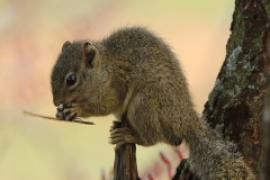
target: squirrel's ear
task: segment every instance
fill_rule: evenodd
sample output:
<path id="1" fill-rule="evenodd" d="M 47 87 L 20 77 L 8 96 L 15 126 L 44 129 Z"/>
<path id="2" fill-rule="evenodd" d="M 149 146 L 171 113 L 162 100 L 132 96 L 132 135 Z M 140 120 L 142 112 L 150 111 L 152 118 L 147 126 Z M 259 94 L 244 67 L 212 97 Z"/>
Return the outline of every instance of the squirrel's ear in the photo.
<path id="1" fill-rule="evenodd" d="M 93 67 L 95 63 L 94 60 L 96 56 L 97 52 L 97 49 L 89 42 L 85 42 L 83 46 L 83 57 L 87 68 L 88 67 L 92 68 Z"/>
<path id="2" fill-rule="evenodd" d="M 71 43 L 70 41 L 66 41 L 62 46 L 62 51 L 67 47 L 72 44 Z"/>

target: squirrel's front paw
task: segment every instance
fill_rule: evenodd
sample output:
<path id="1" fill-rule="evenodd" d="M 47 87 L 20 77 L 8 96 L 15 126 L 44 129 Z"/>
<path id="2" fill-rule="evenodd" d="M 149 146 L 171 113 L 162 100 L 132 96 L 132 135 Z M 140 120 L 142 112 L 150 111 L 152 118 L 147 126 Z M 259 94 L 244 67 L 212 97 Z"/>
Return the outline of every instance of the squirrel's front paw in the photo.
<path id="1" fill-rule="evenodd" d="M 136 143 L 136 138 L 134 134 L 131 129 L 125 127 L 123 128 L 119 128 L 119 124 L 117 124 L 121 122 L 114 122 L 113 126 L 110 131 L 110 143 L 116 145 L 116 147 L 120 147 L 118 146 L 128 143 Z"/>
<path id="2" fill-rule="evenodd" d="M 74 107 L 71 105 L 60 104 L 57 108 L 56 118 L 60 119 L 65 120 L 71 121 L 75 119 L 77 115 L 75 111 L 74 112 Z"/>

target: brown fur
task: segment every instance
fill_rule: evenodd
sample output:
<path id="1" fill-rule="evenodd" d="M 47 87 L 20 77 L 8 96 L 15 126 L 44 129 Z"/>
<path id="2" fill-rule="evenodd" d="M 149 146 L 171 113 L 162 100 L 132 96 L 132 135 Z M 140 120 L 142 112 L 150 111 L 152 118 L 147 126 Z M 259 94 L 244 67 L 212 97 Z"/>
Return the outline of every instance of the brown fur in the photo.
<path id="1" fill-rule="evenodd" d="M 131 128 L 113 128 L 111 131 L 111 139 L 113 144 L 134 143 L 145 146 L 149 146 L 161 142 L 173 145 L 179 145 L 182 139 L 186 139 L 191 151 L 190 160 L 191 164 L 194 169 L 202 179 L 210 180 L 233 179 L 237 180 L 244 179 L 250 180 L 255 179 L 253 174 L 245 164 L 242 157 L 238 154 L 232 154 L 218 135 L 206 125 L 204 121 L 199 119 L 193 107 L 187 84 L 178 60 L 165 42 L 161 39 L 145 29 L 138 27 L 133 27 L 119 30 L 108 37 L 99 42 L 81 41 L 71 43 L 66 42 L 55 66 L 52 75 L 52 88 L 55 105 L 64 104 L 72 104 L 70 109 L 66 110 L 66 114 L 61 112 L 62 119 L 71 119 L 70 114 L 75 114 L 79 116 L 87 116 L 104 115 L 112 113 L 119 117 L 126 112 Z M 74 72 L 79 80 L 75 87 L 67 87 L 65 80 L 66 75 L 70 72 Z M 89 48 L 96 52 L 92 62 L 88 64 L 87 60 Z"/>

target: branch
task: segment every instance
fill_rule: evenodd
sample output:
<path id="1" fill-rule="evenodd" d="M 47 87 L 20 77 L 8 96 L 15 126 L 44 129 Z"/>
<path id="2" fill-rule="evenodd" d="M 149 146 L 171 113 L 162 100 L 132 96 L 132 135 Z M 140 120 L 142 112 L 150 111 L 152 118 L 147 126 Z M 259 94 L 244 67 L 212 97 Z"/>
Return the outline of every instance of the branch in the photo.
<path id="1" fill-rule="evenodd" d="M 176 171 L 176 173 L 172 179 L 173 180 L 199 180 L 199 178 L 191 171 L 189 162 L 185 159 L 181 161 L 179 166 L 178 167 Z"/>
<path id="2" fill-rule="evenodd" d="M 115 153 L 114 170 L 114 180 L 137 180 L 139 179 L 137 170 L 136 157 L 136 148 L 135 144 L 125 144 L 115 149 Z M 116 128 L 125 127 L 129 127 L 126 112 L 121 118 L 121 124 Z"/>

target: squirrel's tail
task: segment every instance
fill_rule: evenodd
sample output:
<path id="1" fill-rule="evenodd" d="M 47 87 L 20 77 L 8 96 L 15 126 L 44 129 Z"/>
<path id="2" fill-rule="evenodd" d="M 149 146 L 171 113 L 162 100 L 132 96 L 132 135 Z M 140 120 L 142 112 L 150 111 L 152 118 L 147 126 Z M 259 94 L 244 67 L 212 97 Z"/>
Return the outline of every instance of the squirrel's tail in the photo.
<path id="1" fill-rule="evenodd" d="M 203 121 L 198 119 L 195 123 L 198 125 L 192 125 L 197 128 L 192 128 L 194 132 L 190 132 L 186 139 L 190 149 L 190 156 L 189 160 L 192 168 L 197 174 L 201 179 L 210 180 L 219 180 L 223 179 L 238 180 L 254 180 L 255 176 L 250 169 L 245 163 L 242 156 L 238 153 L 230 152 L 229 148 L 218 134 L 214 130 L 207 128 L 206 124 L 200 122 L 198 121 Z"/>

